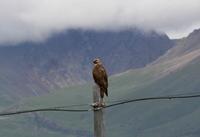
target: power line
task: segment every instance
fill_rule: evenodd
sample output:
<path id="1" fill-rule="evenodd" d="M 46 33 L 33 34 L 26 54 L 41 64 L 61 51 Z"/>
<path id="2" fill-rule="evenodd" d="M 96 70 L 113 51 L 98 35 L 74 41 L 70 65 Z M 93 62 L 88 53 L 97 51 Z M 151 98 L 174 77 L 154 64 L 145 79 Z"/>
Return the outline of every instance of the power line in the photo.
<path id="1" fill-rule="evenodd" d="M 196 98 L 200 97 L 200 93 L 199 95 L 192 95 L 178 96 L 167 96 L 153 97 L 140 98 L 136 99 L 128 100 L 117 103 L 116 103 L 109 105 L 105 106 L 105 108 L 107 108 L 120 105 L 129 103 L 142 101 L 153 100 L 162 100 L 177 99 L 181 99 L 192 98 Z"/>
<path id="2" fill-rule="evenodd" d="M 23 110 L 19 111 L 11 112 L 0 113 L 0 116 L 4 116 L 13 115 L 27 113 L 37 112 L 41 112 L 44 111 L 42 112 L 49 111 L 60 111 L 75 112 L 86 112 L 91 110 L 87 109 L 65 109 L 51 108 L 40 108 L 42 109 L 37 109 L 27 110 Z"/>
<path id="3" fill-rule="evenodd" d="M 120 103 L 126 104 L 127 101 L 132 101 L 133 100 L 133 102 L 140 101 L 142 101 L 140 99 L 144 100 L 142 99 L 149 100 L 148 98 L 150 98 L 150 100 L 153 100 L 151 99 L 152 97 L 148 97 L 146 98 L 139 98 L 139 101 L 138 99 L 121 99 L 117 100 L 107 101 L 109 103 L 114 103 L 112 104 L 111 105 L 115 105 L 117 102 L 117 104 Z M 172 97 L 181 96 L 181 97 L 194 95 L 197 96 L 195 95 L 200 95 L 200 92 L 194 91 L 195 92 L 186 93 L 179 93 L 171 95 L 169 95 L 163 96 L 166 97 Z M 164 97 L 162 96 L 158 97 L 153 97 L 154 98 L 160 98 L 161 97 L 162 98 Z M 106 105 L 109 106 L 110 106 L 110 105 Z M 181 90 L 179 91 L 181 92 Z"/>
<path id="4" fill-rule="evenodd" d="M 80 104 L 78 105 L 62 106 L 55 107 L 43 108 L 27 110 L 16 111 L 12 112 L 8 112 L 0 113 L 0 116 L 6 116 L 20 114 L 26 113 L 39 112 L 54 111 L 58 111 L 63 112 L 61 111 L 72 112 L 86 112 L 95 110 L 93 108 L 89 109 L 63 109 L 65 108 L 75 106 L 85 106 L 89 104 Z M 121 105 L 124 104 L 128 104 L 128 103 L 144 101 L 153 100 L 163 100 L 176 99 L 180 99 L 195 98 L 199 98 L 200 96 L 200 94 L 196 95 L 184 95 L 180 96 L 176 95 L 168 96 L 150 97 L 134 99 L 124 100 L 119 101 L 121 102 L 115 101 L 112 102 L 116 102 L 118 103 L 114 103 L 106 106 L 103 108 L 108 108 Z"/>

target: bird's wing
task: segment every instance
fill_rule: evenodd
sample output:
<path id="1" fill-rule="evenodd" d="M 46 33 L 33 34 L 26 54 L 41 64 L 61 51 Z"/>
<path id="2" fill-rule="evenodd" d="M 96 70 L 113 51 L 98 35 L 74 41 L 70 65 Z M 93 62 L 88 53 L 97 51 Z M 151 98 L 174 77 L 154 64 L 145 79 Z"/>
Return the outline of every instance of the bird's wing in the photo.
<path id="1" fill-rule="evenodd" d="M 108 85 L 108 77 L 105 69 L 102 65 L 101 71 L 102 75 L 102 78 L 104 82 L 104 85 L 107 89 Z"/>

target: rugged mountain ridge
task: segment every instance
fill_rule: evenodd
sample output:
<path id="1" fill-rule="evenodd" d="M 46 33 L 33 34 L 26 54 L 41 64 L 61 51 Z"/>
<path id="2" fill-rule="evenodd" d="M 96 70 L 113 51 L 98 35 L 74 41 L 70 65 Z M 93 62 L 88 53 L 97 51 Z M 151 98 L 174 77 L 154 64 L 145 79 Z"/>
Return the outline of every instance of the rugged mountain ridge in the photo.
<path id="1" fill-rule="evenodd" d="M 26 42 L 15 46 L 10 46 L 0 47 L 0 62 L 1 66 L 0 71 L 0 78 L 1 82 L 0 87 L 0 91 L 16 98 L 29 95 L 39 95 L 50 91 L 53 89 L 60 88 L 71 85 L 84 83 L 87 81 L 91 80 L 91 70 L 92 66 L 91 62 L 93 58 L 100 57 L 103 61 L 110 75 L 125 71 L 129 69 L 143 67 L 165 53 L 170 48 L 173 46 L 173 42 L 164 34 L 159 34 L 153 31 L 147 33 L 137 29 L 132 30 L 114 31 L 100 31 L 78 30 L 69 30 L 65 32 L 54 35 L 46 41 L 39 43 Z"/>
<path id="2" fill-rule="evenodd" d="M 199 42 L 200 34 L 200 29 L 197 29 L 192 32 L 186 37 L 181 39 L 175 40 L 174 42 L 176 46 L 175 46 L 169 50 L 167 52 L 164 56 L 160 57 L 156 62 L 153 63 L 162 62 L 166 60 L 169 60 L 174 58 L 182 56 L 192 52 L 195 51 L 199 50 L 200 46 L 200 40 Z"/>

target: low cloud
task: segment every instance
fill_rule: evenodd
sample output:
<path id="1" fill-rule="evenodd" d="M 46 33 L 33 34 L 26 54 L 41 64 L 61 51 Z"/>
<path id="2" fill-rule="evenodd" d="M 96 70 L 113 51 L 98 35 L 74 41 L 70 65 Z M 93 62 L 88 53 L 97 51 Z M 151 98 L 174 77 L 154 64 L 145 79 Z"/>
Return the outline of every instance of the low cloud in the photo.
<path id="1" fill-rule="evenodd" d="M 184 36 L 196 27 L 200 27 L 200 5 L 199 0 L 175 0 L 171 1 L 167 0 L 0 0 L 0 44 L 3 45 L 9 43 L 13 44 L 15 43 L 27 41 L 40 41 L 44 40 L 54 33 L 73 28 L 90 29 L 100 30 L 105 29 L 122 29 L 138 27 L 145 29 L 154 29 L 158 31 L 165 32 L 172 38 L 180 37 Z"/>

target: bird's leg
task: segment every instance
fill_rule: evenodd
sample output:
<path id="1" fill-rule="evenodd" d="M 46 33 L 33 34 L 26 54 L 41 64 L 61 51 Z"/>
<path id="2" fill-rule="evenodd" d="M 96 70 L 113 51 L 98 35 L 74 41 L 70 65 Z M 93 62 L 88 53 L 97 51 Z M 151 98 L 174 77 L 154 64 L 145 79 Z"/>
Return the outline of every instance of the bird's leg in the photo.
<path id="1" fill-rule="evenodd" d="M 100 106 L 103 102 L 103 98 L 100 98 Z"/>
<path id="2" fill-rule="evenodd" d="M 102 98 L 100 97 L 99 99 L 98 106 L 101 106 Z"/>
<path id="3" fill-rule="evenodd" d="M 105 103 L 103 98 L 100 98 L 100 106 L 103 107 L 105 106 Z"/>

